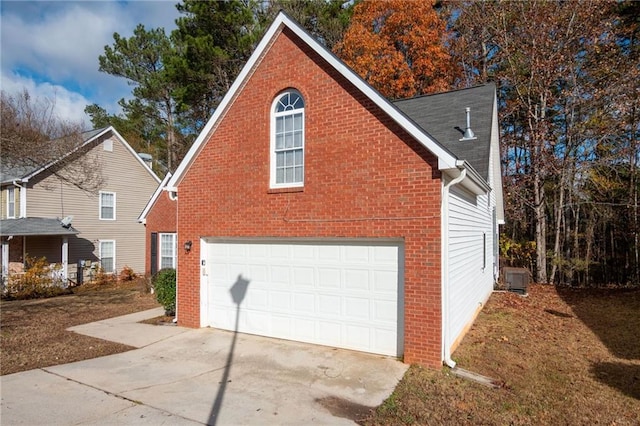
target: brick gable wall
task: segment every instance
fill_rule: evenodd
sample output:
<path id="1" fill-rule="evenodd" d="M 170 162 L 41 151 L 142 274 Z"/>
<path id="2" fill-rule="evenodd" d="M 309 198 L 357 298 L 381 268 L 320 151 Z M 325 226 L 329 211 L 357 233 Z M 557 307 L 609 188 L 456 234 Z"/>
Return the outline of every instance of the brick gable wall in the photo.
<path id="1" fill-rule="evenodd" d="M 404 332 L 405 362 L 423 364 L 436 367 L 441 365 L 441 250 L 440 233 L 441 183 L 436 158 L 398 126 L 383 112 L 285 28 L 274 41 L 218 124 L 216 129 L 185 175 L 178 188 L 179 243 L 190 239 L 195 243 L 190 253 L 178 251 L 178 319 L 180 325 L 198 328 L 200 320 L 200 257 L 200 237 L 373 238 L 404 240 Z M 305 99 L 305 187 L 287 191 L 269 191 L 270 110 L 274 99 L 286 88 L 296 88 Z"/>

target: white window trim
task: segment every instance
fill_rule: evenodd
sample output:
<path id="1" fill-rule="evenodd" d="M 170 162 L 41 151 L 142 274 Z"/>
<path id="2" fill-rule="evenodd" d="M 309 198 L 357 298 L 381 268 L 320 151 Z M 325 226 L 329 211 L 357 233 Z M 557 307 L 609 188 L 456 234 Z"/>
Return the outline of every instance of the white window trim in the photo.
<path id="1" fill-rule="evenodd" d="M 177 233 L 158 233 L 158 243 L 159 241 L 158 248 L 158 270 L 162 269 L 162 257 L 163 259 L 162 250 L 162 236 L 169 235 L 173 236 L 173 243 L 174 241 L 173 250 L 173 254 L 172 258 L 173 260 L 173 264 L 172 268 L 176 270 L 177 260 Z"/>
<path id="2" fill-rule="evenodd" d="M 15 218 L 16 216 L 16 211 L 15 192 L 15 188 L 13 187 L 8 187 L 7 190 L 7 218 Z M 13 214 L 9 213 L 11 212 L 11 208 L 10 207 L 12 203 L 13 205 Z"/>
<path id="3" fill-rule="evenodd" d="M 278 94 L 273 101 L 270 110 L 270 188 L 274 189 L 303 187 L 304 185 L 306 171 L 305 162 L 305 155 L 306 149 L 305 145 L 306 119 L 305 111 L 306 105 L 306 101 L 300 92 L 293 89 L 289 89 Z M 284 183 L 276 184 L 276 140 L 275 136 L 276 132 L 276 117 L 290 114 L 292 112 L 289 111 L 277 113 L 276 108 L 278 102 L 287 92 L 293 92 L 299 95 L 301 99 L 305 102 L 305 108 L 294 110 L 297 113 L 302 112 L 302 164 L 303 170 L 301 182 Z"/>
<path id="4" fill-rule="evenodd" d="M 100 191 L 99 194 L 99 220 L 115 221 L 116 219 L 116 192 Z M 102 195 L 104 194 L 109 194 L 113 195 L 113 217 L 111 218 L 106 218 L 102 217 Z"/>
<path id="5" fill-rule="evenodd" d="M 99 240 L 99 251 L 100 265 L 102 268 L 102 255 L 103 243 L 112 243 L 113 249 L 113 271 L 105 271 L 105 273 L 116 273 L 117 269 L 116 264 L 116 241 L 114 240 Z"/>

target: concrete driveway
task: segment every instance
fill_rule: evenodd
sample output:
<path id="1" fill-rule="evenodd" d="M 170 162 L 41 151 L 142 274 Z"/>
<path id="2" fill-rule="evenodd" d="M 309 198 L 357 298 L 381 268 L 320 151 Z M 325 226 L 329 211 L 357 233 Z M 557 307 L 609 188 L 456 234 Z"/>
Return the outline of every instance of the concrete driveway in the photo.
<path id="1" fill-rule="evenodd" d="M 371 407 L 377 406 L 391 393 L 408 367 L 391 358 L 337 349 L 209 329 L 188 329 L 179 327 L 138 324 L 139 320 L 160 315 L 162 310 L 153 310 L 72 328 L 76 332 L 132 345 L 139 348 L 128 352 L 79 362 L 23 372 L 0 377 L 2 425 L 25 424 L 33 425 L 72 424 L 160 424 L 181 425 L 208 424 L 212 425 L 241 424 L 351 424 Z"/>

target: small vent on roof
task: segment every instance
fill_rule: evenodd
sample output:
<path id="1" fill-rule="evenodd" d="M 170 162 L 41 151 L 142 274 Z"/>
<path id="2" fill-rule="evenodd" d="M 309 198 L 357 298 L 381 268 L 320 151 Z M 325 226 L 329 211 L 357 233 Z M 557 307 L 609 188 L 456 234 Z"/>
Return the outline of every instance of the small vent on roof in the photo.
<path id="1" fill-rule="evenodd" d="M 466 107 L 465 109 L 466 113 L 466 127 L 464 131 L 463 137 L 459 140 L 461 141 L 470 140 L 476 139 L 475 135 L 471 128 L 470 121 L 470 113 L 471 109 L 470 107 Z"/>

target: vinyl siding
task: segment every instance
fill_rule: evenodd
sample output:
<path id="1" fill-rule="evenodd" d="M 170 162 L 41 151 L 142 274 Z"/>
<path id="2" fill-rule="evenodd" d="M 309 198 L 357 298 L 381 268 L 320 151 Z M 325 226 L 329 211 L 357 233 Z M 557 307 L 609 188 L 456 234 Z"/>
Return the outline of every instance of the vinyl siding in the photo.
<path id="1" fill-rule="evenodd" d="M 102 168 L 103 180 L 101 191 L 114 192 L 116 196 L 116 220 L 99 220 L 99 193 L 90 194 L 45 172 L 33 179 L 28 192 L 28 217 L 60 217 L 73 216 L 72 226 L 81 232 L 76 238 L 69 238 L 69 263 L 75 263 L 81 259 L 99 261 L 99 240 L 116 240 L 116 270 L 120 271 L 126 265 L 140 273 L 144 273 L 145 247 L 145 227 L 136 220 L 152 195 L 159 182 L 153 174 L 138 161 L 137 156 L 115 135 L 106 134 L 86 155 L 97 156 Z M 104 151 L 101 143 L 109 137 L 113 140 L 113 152 Z"/>
<path id="2" fill-rule="evenodd" d="M 492 203 L 489 195 L 485 195 L 476 197 L 455 187 L 449 191 L 449 265 L 450 269 L 449 282 L 449 299 L 450 341 L 444 343 L 450 347 L 455 344 L 460 336 L 472 322 L 477 312 L 484 304 L 492 292 L 494 280 L 493 242 L 495 237 L 492 231 L 493 215 Z M 485 251 L 483 256 L 483 245 Z"/>

